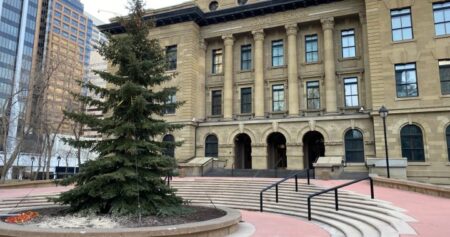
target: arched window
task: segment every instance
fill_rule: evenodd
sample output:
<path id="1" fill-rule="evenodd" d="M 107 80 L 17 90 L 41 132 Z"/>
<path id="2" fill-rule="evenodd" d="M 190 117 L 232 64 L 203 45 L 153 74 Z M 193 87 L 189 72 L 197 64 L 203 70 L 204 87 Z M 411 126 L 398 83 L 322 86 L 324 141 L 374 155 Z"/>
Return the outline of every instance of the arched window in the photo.
<path id="1" fill-rule="evenodd" d="M 168 134 L 163 137 L 163 142 L 172 143 L 172 144 L 169 145 L 170 147 L 165 148 L 164 152 L 163 150 L 163 155 L 168 156 L 174 158 L 175 156 L 175 147 L 174 145 L 175 139 L 173 135 Z"/>
<path id="2" fill-rule="evenodd" d="M 408 161 L 425 161 L 424 151 L 423 136 L 421 129 L 418 126 L 414 125 L 407 125 L 401 129 L 401 139 L 402 155 L 403 157 L 407 157 Z"/>
<path id="3" fill-rule="evenodd" d="M 353 129 L 348 131 L 347 131 L 345 135 L 345 152 L 346 162 L 351 163 L 361 163 L 365 161 L 364 154 L 364 146 L 363 135 L 359 130 Z"/>
<path id="4" fill-rule="evenodd" d="M 218 140 L 216 136 L 214 135 L 208 135 L 205 141 L 205 157 L 218 157 Z"/>
<path id="5" fill-rule="evenodd" d="M 446 130 L 446 134 L 447 146 L 448 158 L 450 162 L 450 125 L 449 125 Z"/>

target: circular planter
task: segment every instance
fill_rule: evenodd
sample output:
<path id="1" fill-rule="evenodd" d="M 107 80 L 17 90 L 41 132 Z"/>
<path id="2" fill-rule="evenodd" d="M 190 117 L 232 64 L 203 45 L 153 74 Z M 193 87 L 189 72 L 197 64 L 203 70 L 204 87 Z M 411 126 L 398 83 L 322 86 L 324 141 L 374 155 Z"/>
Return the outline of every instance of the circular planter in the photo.
<path id="1" fill-rule="evenodd" d="M 1 221 L 0 224 L 0 237 L 62 237 L 60 236 L 69 237 L 87 236 L 100 237 L 158 237 L 162 236 L 181 237 L 197 237 L 208 236 L 221 237 L 226 236 L 236 231 L 239 223 L 241 219 L 241 215 L 239 211 L 233 209 L 222 207 L 217 208 L 226 212 L 226 216 L 206 221 L 196 222 L 185 224 L 153 227 L 131 228 L 97 229 L 48 229 L 33 227 L 25 225 L 8 224 Z"/>

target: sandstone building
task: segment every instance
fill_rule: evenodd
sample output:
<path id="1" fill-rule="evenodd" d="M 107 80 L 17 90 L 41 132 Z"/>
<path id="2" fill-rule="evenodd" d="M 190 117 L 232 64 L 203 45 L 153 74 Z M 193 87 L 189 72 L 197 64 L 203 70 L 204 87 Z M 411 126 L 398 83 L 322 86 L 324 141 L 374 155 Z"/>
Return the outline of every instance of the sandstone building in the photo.
<path id="1" fill-rule="evenodd" d="M 450 184 L 450 1 L 436 0 L 419 1 L 409 0 L 291 0 L 282 1 L 230 0 L 217 1 L 196 0 L 169 8 L 147 11 L 157 22 L 149 37 L 157 38 L 166 50 L 169 62 L 168 73 L 176 72 L 177 76 L 171 83 L 181 89 L 171 100 L 186 101 L 185 105 L 176 111 L 167 111 L 165 118 L 169 121 L 185 124 L 184 129 L 160 139 L 183 141 L 183 145 L 174 151 L 174 155 L 180 162 L 195 157 L 211 156 L 226 160 L 228 167 L 251 169 L 272 169 L 276 167 L 290 169 L 308 168 L 320 156 L 338 156 L 344 158 L 346 171 L 368 171 L 367 159 L 385 157 L 383 124 L 377 110 L 384 105 L 391 111 L 386 119 L 389 158 L 407 158 L 407 175 L 409 179 Z M 123 29 L 117 22 L 100 28 L 114 34 L 123 33 Z"/>

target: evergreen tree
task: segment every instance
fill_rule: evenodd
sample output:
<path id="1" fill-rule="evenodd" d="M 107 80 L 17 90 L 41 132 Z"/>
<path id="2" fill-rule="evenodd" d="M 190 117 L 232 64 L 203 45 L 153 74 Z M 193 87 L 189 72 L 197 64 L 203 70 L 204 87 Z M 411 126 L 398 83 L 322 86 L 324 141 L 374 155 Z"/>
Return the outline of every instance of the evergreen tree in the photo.
<path id="1" fill-rule="evenodd" d="M 163 155 L 165 150 L 180 144 L 156 141 L 157 137 L 181 128 L 181 126 L 168 123 L 156 117 L 163 115 L 166 110 L 179 107 L 182 103 L 166 104 L 167 99 L 176 92 L 177 88 L 162 88 L 162 84 L 173 78 L 165 73 L 166 58 L 157 40 L 149 39 L 151 23 L 144 20 L 143 0 L 131 0 L 130 5 L 131 14 L 120 21 L 126 30 L 125 34 L 109 38 L 109 43 L 101 45 L 99 52 L 117 71 L 113 73 L 99 71 L 95 72 L 111 85 L 106 89 L 87 83 L 86 87 L 99 95 L 103 100 L 81 95 L 73 95 L 81 102 L 87 105 L 96 106 L 108 115 L 104 119 L 83 112 L 65 111 L 65 115 L 72 120 L 95 130 L 102 134 L 104 139 L 100 141 L 88 141 L 66 140 L 69 144 L 77 148 L 87 148 L 99 154 L 98 159 L 89 161 L 80 167 L 80 173 L 62 181 L 63 185 L 75 184 L 75 188 L 62 194 L 54 202 L 69 205 L 72 212 L 83 212 L 120 215 L 136 214 L 151 215 L 172 214 L 180 209 L 183 200 L 176 196 L 173 189 L 167 186 L 162 178 L 176 167 L 175 159 Z"/>

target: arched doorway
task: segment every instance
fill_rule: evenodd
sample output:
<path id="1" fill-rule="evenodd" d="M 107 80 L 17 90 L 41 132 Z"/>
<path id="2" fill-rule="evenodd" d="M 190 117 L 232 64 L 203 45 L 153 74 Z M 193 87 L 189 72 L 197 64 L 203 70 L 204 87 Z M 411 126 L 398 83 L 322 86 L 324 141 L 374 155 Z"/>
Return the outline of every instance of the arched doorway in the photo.
<path id="1" fill-rule="evenodd" d="M 280 133 L 276 132 L 271 134 L 267 137 L 268 165 L 267 167 L 270 169 L 281 168 L 287 168 L 286 144 L 286 139 L 284 135 Z"/>
<path id="2" fill-rule="evenodd" d="M 303 138 L 303 145 L 304 163 L 304 167 L 312 169 L 313 168 L 313 163 L 315 163 L 318 158 L 325 155 L 325 150 L 324 139 L 323 135 L 319 132 L 315 131 L 311 131 L 307 133 L 306 133 Z"/>
<path id="3" fill-rule="evenodd" d="M 234 140 L 235 150 L 235 168 L 240 169 L 252 169 L 252 155 L 251 157 L 252 150 L 251 143 L 251 139 L 247 134 L 243 133 L 238 135 L 237 135 Z"/>

